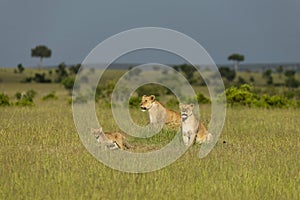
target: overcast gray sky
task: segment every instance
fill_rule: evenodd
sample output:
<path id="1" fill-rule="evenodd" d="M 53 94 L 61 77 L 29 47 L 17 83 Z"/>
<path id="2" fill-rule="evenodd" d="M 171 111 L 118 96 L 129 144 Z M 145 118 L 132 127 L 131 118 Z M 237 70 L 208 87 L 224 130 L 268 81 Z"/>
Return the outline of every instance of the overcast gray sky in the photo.
<path id="1" fill-rule="evenodd" d="M 235 52 L 244 54 L 247 63 L 284 62 L 300 62 L 300 0 L 200 0 L 186 1 L 164 0 L 153 0 L 149 1 L 135 0 L 112 1 L 52 0 L 0 0 L 0 66 L 16 66 L 19 62 L 26 66 L 35 66 L 39 63 L 37 58 L 31 58 L 30 49 L 40 44 L 46 44 L 52 51 L 52 57 L 44 61 L 45 65 L 56 65 L 63 61 L 69 64 L 80 63 L 97 44 L 109 37 L 122 31 L 133 28 L 149 26 L 162 27 L 173 29 L 188 35 L 200 43 L 208 52 L 216 63 L 227 63 L 227 56 Z M 175 61 L 174 57 L 166 54 L 144 52 L 135 56 L 125 56 L 122 62 L 137 62 L 142 63 L 150 61 L 171 64 Z"/>

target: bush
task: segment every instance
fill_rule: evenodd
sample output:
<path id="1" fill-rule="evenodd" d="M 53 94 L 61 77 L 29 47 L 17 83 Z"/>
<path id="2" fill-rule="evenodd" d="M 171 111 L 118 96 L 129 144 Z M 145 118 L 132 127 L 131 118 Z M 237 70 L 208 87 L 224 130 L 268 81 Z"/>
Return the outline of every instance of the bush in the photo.
<path id="1" fill-rule="evenodd" d="M 32 82 L 33 78 L 31 77 L 26 77 L 25 79 L 20 82 L 24 83 L 28 83 Z"/>
<path id="2" fill-rule="evenodd" d="M 226 94 L 227 102 L 230 106 L 237 105 L 246 105 L 252 107 L 261 107 L 268 108 L 275 107 L 282 108 L 287 107 L 296 106 L 300 103 L 296 101 L 288 100 L 286 97 L 278 95 L 272 95 L 264 94 L 260 96 L 253 92 L 253 90 L 252 86 L 245 84 L 239 87 L 233 87 L 226 89 L 225 94 Z"/>
<path id="3" fill-rule="evenodd" d="M 296 88 L 300 85 L 299 81 L 297 81 L 294 77 L 290 77 L 285 80 L 285 85 L 290 88 Z"/>
<path id="4" fill-rule="evenodd" d="M 116 84 L 116 81 L 112 80 L 111 80 L 109 81 L 108 81 L 104 83 L 99 84 L 96 89 L 96 99 L 101 98 L 110 98 Z"/>
<path id="5" fill-rule="evenodd" d="M 70 77 L 66 77 L 68 78 L 64 78 L 61 83 L 64 85 L 65 89 L 72 90 L 74 85 L 75 79 L 76 78 Z"/>
<path id="6" fill-rule="evenodd" d="M 57 96 L 56 96 L 54 91 L 51 92 L 43 97 L 42 100 L 47 100 L 51 99 L 56 100 L 57 98 Z"/>
<path id="7" fill-rule="evenodd" d="M 35 98 L 36 92 L 37 91 L 32 90 L 28 90 L 25 94 L 23 93 L 17 92 L 15 95 L 18 101 L 15 104 L 15 105 L 20 106 L 32 106 L 34 105 L 33 100 L 34 96 Z"/>
<path id="8" fill-rule="evenodd" d="M 39 74 L 41 73 L 36 73 L 34 77 L 31 79 L 38 83 L 51 83 L 51 79 L 47 79 L 45 78 L 46 74 L 45 73 Z"/>
<path id="9" fill-rule="evenodd" d="M 132 107 L 139 107 L 140 101 L 141 101 L 139 97 L 133 96 L 129 99 L 129 106 Z"/>
<path id="10" fill-rule="evenodd" d="M 10 105 L 9 101 L 9 97 L 3 93 L 0 93 L 0 106 L 9 106 Z"/>
<path id="11" fill-rule="evenodd" d="M 206 104 L 211 102 L 210 99 L 206 98 L 202 93 L 198 93 L 197 96 L 198 105 L 199 104 Z"/>
<path id="12" fill-rule="evenodd" d="M 157 84 L 147 84 L 145 85 L 144 85 L 138 88 L 136 91 L 138 95 L 138 96 L 149 95 L 155 95 L 156 97 L 171 93 L 171 91 L 165 87 Z"/>
<path id="13" fill-rule="evenodd" d="M 252 86 L 248 85 L 249 84 L 245 84 L 238 87 L 236 87 L 234 86 L 225 90 L 226 97 L 227 99 L 227 103 L 231 105 L 232 106 L 236 104 L 239 105 L 246 105 L 250 106 L 251 104 L 259 99 L 257 95 L 253 93 L 252 92 Z"/>

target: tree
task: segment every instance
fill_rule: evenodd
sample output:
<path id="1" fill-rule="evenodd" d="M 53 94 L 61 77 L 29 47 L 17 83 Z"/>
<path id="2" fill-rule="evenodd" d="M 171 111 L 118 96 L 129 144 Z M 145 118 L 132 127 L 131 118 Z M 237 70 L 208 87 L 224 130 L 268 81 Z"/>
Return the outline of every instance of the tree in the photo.
<path id="1" fill-rule="evenodd" d="M 220 67 L 219 69 L 221 76 L 226 78 L 229 82 L 233 81 L 236 75 L 236 73 L 233 69 L 232 71 L 229 67 Z"/>
<path id="2" fill-rule="evenodd" d="M 47 58 L 51 57 L 51 48 L 50 50 L 47 46 L 43 45 L 39 45 L 39 46 L 34 47 L 36 48 L 31 49 L 31 56 L 34 57 L 38 57 L 40 58 L 40 62 L 39 66 L 42 67 L 43 65 L 43 58 Z"/>
<path id="3" fill-rule="evenodd" d="M 276 70 L 279 75 L 280 79 L 283 72 L 283 66 L 281 65 L 277 67 Z"/>
<path id="4" fill-rule="evenodd" d="M 64 78 L 68 77 L 67 66 L 64 62 L 63 62 L 59 64 L 57 69 L 55 70 L 57 75 L 58 75 L 58 76 L 55 81 L 57 82 L 61 82 Z"/>
<path id="5" fill-rule="evenodd" d="M 233 55 L 232 53 L 229 57 L 228 55 L 228 60 L 230 60 L 234 61 L 234 67 L 236 74 L 238 70 L 238 66 L 240 62 L 244 61 L 245 57 L 244 59 L 244 55 L 235 53 Z"/>
<path id="6" fill-rule="evenodd" d="M 19 73 L 22 73 L 24 70 L 24 66 L 23 68 L 22 64 L 18 64 L 17 68 L 18 68 Z"/>
<path id="7" fill-rule="evenodd" d="M 182 71 L 185 76 L 190 83 L 193 83 L 194 81 L 193 79 L 194 73 L 196 70 L 196 68 L 194 66 L 186 64 L 182 64 L 180 65 L 176 65 L 172 67 L 177 71 Z"/>
<path id="8" fill-rule="evenodd" d="M 76 74 L 79 72 L 81 65 L 82 64 L 75 64 L 77 65 L 72 65 L 69 69 L 71 73 Z"/>
<path id="9" fill-rule="evenodd" d="M 295 70 L 286 70 L 284 73 L 284 75 L 288 78 L 294 77 L 296 72 Z"/>
<path id="10" fill-rule="evenodd" d="M 269 85 L 272 85 L 273 84 L 272 71 L 273 70 L 269 69 L 265 71 L 264 71 L 262 75 L 262 77 L 267 81 L 265 82 Z"/>

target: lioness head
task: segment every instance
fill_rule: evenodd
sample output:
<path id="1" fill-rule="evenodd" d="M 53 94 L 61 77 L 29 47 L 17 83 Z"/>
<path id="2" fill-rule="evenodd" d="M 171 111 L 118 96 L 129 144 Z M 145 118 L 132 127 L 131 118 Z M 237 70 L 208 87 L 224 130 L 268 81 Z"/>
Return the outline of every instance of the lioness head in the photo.
<path id="1" fill-rule="evenodd" d="M 186 119 L 193 114 L 194 104 L 184 104 L 180 103 L 179 106 L 181 112 L 181 116 L 184 121 Z"/>
<path id="2" fill-rule="evenodd" d="M 144 95 L 143 94 L 142 100 L 140 104 L 141 109 L 143 112 L 150 109 L 151 108 L 153 103 L 155 100 L 155 96 L 153 95 L 148 96 Z"/>
<path id="3" fill-rule="evenodd" d="M 102 133 L 103 134 L 104 134 L 102 128 L 103 127 L 101 127 L 96 129 L 92 128 L 91 127 L 91 132 L 95 137 L 97 141 Z"/>

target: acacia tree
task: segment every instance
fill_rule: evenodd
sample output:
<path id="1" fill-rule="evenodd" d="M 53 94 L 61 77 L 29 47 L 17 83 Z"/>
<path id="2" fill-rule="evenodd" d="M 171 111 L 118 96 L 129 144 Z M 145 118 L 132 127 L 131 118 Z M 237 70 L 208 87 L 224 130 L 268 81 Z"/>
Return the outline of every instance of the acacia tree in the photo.
<path id="1" fill-rule="evenodd" d="M 47 58 L 51 57 L 51 48 L 50 50 L 47 46 L 43 45 L 39 45 L 35 47 L 36 48 L 31 49 L 31 56 L 34 57 L 38 57 L 40 58 L 40 62 L 39 66 L 42 67 L 43 65 L 43 58 Z"/>
<path id="2" fill-rule="evenodd" d="M 228 56 L 228 60 L 230 60 L 234 61 L 234 67 L 236 74 L 238 70 L 238 66 L 240 62 L 244 61 L 244 55 L 235 53 L 233 54 L 232 54 Z"/>

